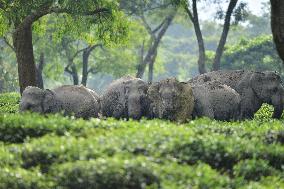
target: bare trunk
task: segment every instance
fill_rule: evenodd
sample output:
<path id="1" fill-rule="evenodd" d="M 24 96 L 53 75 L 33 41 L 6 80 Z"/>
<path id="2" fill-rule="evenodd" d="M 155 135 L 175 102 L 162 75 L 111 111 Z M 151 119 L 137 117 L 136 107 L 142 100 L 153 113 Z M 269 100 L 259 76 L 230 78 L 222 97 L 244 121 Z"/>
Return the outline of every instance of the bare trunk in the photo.
<path id="1" fill-rule="evenodd" d="M 154 63 L 152 60 L 149 64 L 148 70 L 149 68 L 148 73 L 148 82 L 151 83 L 153 82 L 153 75 Z"/>
<path id="2" fill-rule="evenodd" d="M 224 49 L 226 42 L 227 38 L 230 28 L 231 16 L 237 4 L 238 0 L 231 0 L 228 7 L 226 14 L 224 23 L 223 30 L 219 43 L 217 48 L 216 51 L 213 64 L 213 71 L 216 71 L 220 69 L 220 63 L 222 55 L 223 55 Z"/>
<path id="3" fill-rule="evenodd" d="M 75 65 L 72 65 L 71 67 L 72 73 L 73 74 L 71 74 L 73 79 L 73 83 L 74 85 L 78 85 L 79 83 L 79 78 L 77 73 L 77 69 Z"/>
<path id="4" fill-rule="evenodd" d="M 90 46 L 83 50 L 83 60 L 82 77 L 81 84 L 85 86 L 87 86 L 87 82 L 89 73 L 91 73 L 95 74 L 96 72 L 97 71 L 93 68 L 89 69 L 89 58 L 91 54 L 91 52 L 97 48 L 97 47 L 101 47 L 102 49 L 102 44 L 95 44 L 97 45 Z"/>
<path id="5" fill-rule="evenodd" d="M 1 78 L 4 78 L 4 70 L 1 69 L 1 68 L 5 67 L 3 65 L 3 60 L 1 55 L 0 54 L 0 93 L 3 93 L 4 89 L 4 80 Z M 0 50 L 3 50 L 2 46 Z"/>
<path id="6" fill-rule="evenodd" d="M 90 53 L 89 50 L 85 50 L 84 52 L 83 50 L 83 64 L 82 73 L 82 77 L 81 84 L 85 86 L 87 85 L 88 73 L 88 65 L 89 57 Z"/>
<path id="7" fill-rule="evenodd" d="M 32 29 L 31 24 L 27 24 L 27 25 L 17 28 L 13 34 L 13 45 L 15 49 L 18 66 L 18 71 L 19 79 L 20 91 L 22 95 L 23 90 L 28 86 L 37 86 L 36 75 L 36 68 L 34 60 L 33 48 L 32 41 Z"/>
<path id="8" fill-rule="evenodd" d="M 206 58 L 204 42 L 203 39 L 200 28 L 199 27 L 195 29 L 196 34 L 198 43 L 199 53 L 198 63 L 199 73 L 202 74 L 206 73 L 207 72 L 205 66 L 205 62 Z"/>
<path id="9" fill-rule="evenodd" d="M 36 70 L 37 80 L 37 84 L 39 88 L 44 89 L 44 86 L 42 74 L 45 63 L 44 53 L 42 52 L 40 55 L 40 57 L 38 65 Z"/>
<path id="10" fill-rule="evenodd" d="M 282 0 L 270 0 L 271 4 L 271 25 L 274 41 L 276 45 L 277 50 L 279 55 L 283 61 L 284 64 L 284 1 Z"/>
<path id="11" fill-rule="evenodd" d="M 79 79 L 76 66 L 75 66 L 73 62 L 70 62 L 70 59 L 68 65 L 65 69 L 65 71 L 72 76 L 73 83 L 74 85 L 78 85 L 79 83 Z"/>
<path id="12" fill-rule="evenodd" d="M 192 14 L 188 7 L 185 7 L 185 9 L 190 19 L 193 24 L 197 40 L 198 44 L 199 54 L 198 61 L 198 65 L 199 73 L 201 74 L 206 73 L 205 61 L 206 59 L 205 51 L 205 47 L 203 38 L 202 33 L 200 27 L 198 13 L 197 8 L 197 4 L 196 0 L 193 0 L 192 3 L 192 7 L 193 11 Z"/>

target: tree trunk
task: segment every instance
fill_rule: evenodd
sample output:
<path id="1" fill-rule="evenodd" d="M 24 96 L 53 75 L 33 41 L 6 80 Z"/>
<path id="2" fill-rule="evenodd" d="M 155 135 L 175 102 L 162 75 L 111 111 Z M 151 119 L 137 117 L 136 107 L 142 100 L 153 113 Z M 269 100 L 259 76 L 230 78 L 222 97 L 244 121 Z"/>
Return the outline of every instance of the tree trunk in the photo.
<path id="1" fill-rule="evenodd" d="M 220 63 L 222 55 L 223 55 L 224 49 L 226 42 L 227 38 L 230 28 L 231 16 L 237 4 L 238 0 L 231 0 L 228 7 L 226 14 L 224 23 L 223 30 L 219 43 L 217 48 L 216 51 L 213 64 L 213 71 L 216 71 L 220 69 Z"/>
<path id="2" fill-rule="evenodd" d="M 149 69 L 148 72 L 148 82 L 151 83 L 153 82 L 153 78 L 154 66 L 155 60 L 157 55 L 157 51 L 156 51 L 153 56 L 153 59 L 149 62 L 148 69 Z"/>
<path id="3" fill-rule="evenodd" d="M 273 36 L 274 41 L 276 45 L 277 50 L 279 55 L 283 61 L 284 64 L 284 1 L 282 0 L 270 0 L 271 4 L 271 25 Z"/>
<path id="4" fill-rule="evenodd" d="M 37 84 L 39 88 L 44 89 L 44 84 L 42 74 L 45 63 L 44 53 L 42 52 L 40 55 L 40 57 L 38 65 L 36 70 L 37 80 Z"/>
<path id="5" fill-rule="evenodd" d="M 36 75 L 36 68 L 34 60 L 33 48 L 32 41 L 32 28 L 31 24 L 28 24 L 21 27 L 18 27 L 13 34 L 13 45 L 15 49 L 18 66 L 18 71 L 19 79 L 20 91 L 22 95 L 23 90 L 28 86 L 37 86 Z"/>
<path id="6" fill-rule="evenodd" d="M 157 54 L 157 50 L 163 37 L 175 16 L 176 12 L 176 9 L 175 12 L 169 16 L 162 22 L 162 26 L 157 36 L 153 37 L 152 38 L 153 41 L 143 61 L 138 65 L 136 77 L 138 78 L 142 78 L 144 74 L 147 64 L 148 66 L 151 62 L 152 63 L 154 64 Z M 151 77 L 153 78 L 153 72 Z"/>
<path id="7" fill-rule="evenodd" d="M 76 66 L 74 64 L 72 65 L 71 66 L 72 74 L 71 74 L 73 79 L 73 83 L 74 85 L 78 85 L 79 83 L 79 79 Z"/>
<path id="8" fill-rule="evenodd" d="M 202 33 L 200 27 L 198 13 L 197 8 L 197 4 L 196 0 L 193 0 L 192 3 L 192 8 L 193 12 L 192 14 L 188 7 L 185 7 L 185 9 L 190 19 L 193 24 L 197 40 L 198 44 L 199 53 L 198 64 L 199 73 L 201 74 L 206 73 L 205 60 L 206 60 L 205 47 L 203 38 Z"/>
<path id="9" fill-rule="evenodd" d="M 153 53 L 155 46 L 153 37 L 151 37 L 150 42 L 150 48 L 149 48 L 145 57 L 144 59 L 144 41 L 143 43 L 141 51 L 141 59 L 137 67 L 137 71 L 136 76 L 138 78 L 142 78 L 143 76 L 148 62 L 147 61 L 149 60 Z"/>
<path id="10" fill-rule="evenodd" d="M 4 79 L 3 81 L 4 77 L 4 70 L 1 69 L 4 69 L 3 60 L 1 54 L 0 56 L 0 93 L 3 93 L 4 89 Z M 3 50 L 2 46 L 0 50 L 2 51 Z"/>
<path id="11" fill-rule="evenodd" d="M 83 50 L 83 60 L 82 77 L 81 84 L 85 86 L 87 86 L 88 75 L 90 72 L 94 73 L 94 71 L 91 71 L 93 70 L 88 68 L 89 66 L 89 58 L 92 51 L 98 47 L 101 47 L 102 49 L 102 44 L 95 44 L 97 45 L 90 46 Z"/>
<path id="12" fill-rule="evenodd" d="M 85 86 L 87 85 L 88 73 L 88 66 L 89 56 L 90 54 L 89 49 L 87 49 L 83 51 L 83 60 L 82 77 L 81 84 Z"/>

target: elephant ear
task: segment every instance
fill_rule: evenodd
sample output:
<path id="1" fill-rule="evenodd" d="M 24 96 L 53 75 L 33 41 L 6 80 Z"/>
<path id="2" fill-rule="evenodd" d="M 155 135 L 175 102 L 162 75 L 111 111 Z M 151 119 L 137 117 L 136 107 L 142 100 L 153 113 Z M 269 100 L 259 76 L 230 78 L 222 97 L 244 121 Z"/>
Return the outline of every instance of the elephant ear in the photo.
<path id="1" fill-rule="evenodd" d="M 182 87 L 181 93 L 180 96 L 182 101 L 183 101 L 185 102 L 181 102 L 184 103 L 194 102 L 194 97 L 192 87 L 190 83 L 184 82 L 180 82 L 180 83 Z"/>
<path id="2" fill-rule="evenodd" d="M 189 94 L 193 95 L 191 84 L 190 84 L 186 82 L 180 82 L 182 88 L 181 89 L 184 94 Z"/>
<path id="3" fill-rule="evenodd" d="M 55 113 L 60 111 L 60 105 L 57 99 L 56 98 L 55 93 L 52 91 L 48 89 L 47 88 L 44 92 L 44 97 L 42 103 L 42 108 L 44 113 Z"/>
<path id="4" fill-rule="evenodd" d="M 160 93 L 159 95 L 160 83 L 158 82 L 154 82 L 156 83 L 151 84 L 148 89 L 147 94 L 148 98 L 150 102 L 150 117 L 152 117 L 152 118 L 158 115 L 158 109 L 161 107 L 159 107 L 161 102 Z"/>

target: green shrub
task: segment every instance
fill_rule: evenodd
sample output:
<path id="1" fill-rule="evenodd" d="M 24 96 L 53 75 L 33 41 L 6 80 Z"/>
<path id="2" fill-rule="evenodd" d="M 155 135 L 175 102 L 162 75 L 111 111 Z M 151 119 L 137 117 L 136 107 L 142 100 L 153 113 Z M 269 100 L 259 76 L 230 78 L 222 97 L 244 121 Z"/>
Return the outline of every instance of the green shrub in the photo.
<path id="1" fill-rule="evenodd" d="M 237 165 L 234 166 L 234 176 L 237 177 L 242 177 L 247 180 L 259 181 L 262 177 L 270 176 L 271 175 L 275 174 L 276 170 L 271 167 L 270 168 L 269 162 L 265 160 L 250 159 L 239 162 Z"/>
<path id="2" fill-rule="evenodd" d="M 232 184 L 229 177 L 225 175 L 219 173 L 208 165 L 200 162 L 193 166 L 189 166 L 185 164 L 181 164 L 166 162 L 163 164 L 158 166 L 157 171 L 159 176 L 160 176 L 162 188 L 165 189 L 174 189 L 189 188 L 212 189 L 227 188 L 231 188 Z"/>
<path id="3" fill-rule="evenodd" d="M 243 186 L 238 187 L 238 188 L 243 189 L 280 189 L 284 188 L 284 178 L 282 177 L 272 176 L 268 176 L 270 177 L 265 177 L 263 178 L 259 181 L 258 182 L 254 181 L 248 183 Z"/>
<path id="4" fill-rule="evenodd" d="M 93 119 L 88 121 L 53 115 L 44 116 L 32 113 L 17 114 L 5 113 L 0 115 L 0 168 L 0 180 L 5 177 L 7 179 L 0 186 L 5 188 L 78 188 L 80 183 L 86 187 L 111 187 L 116 186 L 122 188 L 142 188 L 148 184 L 148 188 L 162 188 L 169 189 L 192 188 L 268 188 L 272 185 L 278 188 L 283 188 L 284 152 L 284 135 L 283 120 L 275 120 L 270 118 L 271 110 L 269 106 L 263 106 L 254 120 L 238 122 L 221 122 L 208 119 L 197 119 L 185 124 L 177 125 L 168 121 L 154 120 L 128 121 L 110 119 L 104 120 Z M 14 99 L 9 98 L 15 104 L 19 103 Z M 17 179 L 16 173 L 20 173 L 20 179 Z"/>
<path id="5" fill-rule="evenodd" d="M 73 136 L 79 136 L 92 135 L 97 134 L 102 131 L 111 130 L 119 128 L 127 128 L 134 124 L 133 123 L 111 119 L 104 121 L 98 119 L 94 119 L 86 121 L 81 119 L 77 119 L 65 117 L 63 117 L 60 115 L 49 115 L 45 116 L 34 113 L 24 113 L 20 114 L 0 114 L 0 141 L 12 143 L 20 143 L 24 142 L 28 138 L 34 138 L 43 136 L 49 133 L 54 133 L 60 136 L 72 133 Z M 97 130 L 91 130 L 95 128 Z"/>
<path id="6" fill-rule="evenodd" d="M 16 114 L 14 115 L 10 114 L 6 114 L 0 115 L 0 140 L 5 142 L 18 143 L 23 142 L 26 138 L 33 137 L 39 137 L 44 135 L 48 133 L 54 132 L 60 135 L 62 135 L 67 131 L 74 125 L 71 120 L 57 116 L 57 117 L 46 118 L 42 116 L 35 114 L 28 113 L 26 114 Z"/>
<path id="7" fill-rule="evenodd" d="M 53 135 L 46 136 L 39 139 L 35 139 L 20 146 L 18 150 L 23 160 L 23 166 L 27 168 L 36 166 L 40 166 L 44 170 L 48 170 L 49 166 L 55 163 L 60 163 L 68 161 L 84 160 L 95 159 L 99 157 L 107 157 L 119 154 L 124 154 L 141 155 L 152 158 L 156 161 L 162 162 L 168 160 L 174 160 L 183 164 L 193 165 L 200 161 L 220 170 L 227 172 L 231 172 L 234 166 L 241 160 L 256 158 L 269 161 L 269 165 L 279 170 L 283 170 L 284 160 L 284 146 L 275 143 L 269 145 L 264 143 L 261 138 L 257 137 L 244 138 L 236 136 L 228 136 L 218 133 L 206 132 L 208 131 L 200 132 L 200 130 L 185 126 L 173 127 L 171 124 L 157 125 L 155 121 L 147 123 L 154 123 L 151 127 L 139 125 L 139 122 L 134 122 L 126 129 L 123 127 L 112 130 L 107 130 L 101 131 L 95 134 L 96 128 L 89 129 L 91 134 L 83 137 L 65 136 L 60 137 Z"/>
<path id="8" fill-rule="evenodd" d="M 265 121 L 269 121 L 272 117 L 274 109 L 272 105 L 267 104 L 263 104 L 261 108 L 258 110 L 259 111 L 255 113 L 254 118 L 256 120 Z M 282 114 L 282 119 L 284 118 L 284 114 Z"/>
<path id="9" fill-rule="evenodd" d="M 0 114 L 7 113 L 14 113 L 18 112 L 19 108 L 20 95 L 17 93 L 3 93 L 5 94 L 0 94 Z"/>
<path id="10" fill-rule="evenodd" d="M 55 188 L 52 186 L 54 186 L 52 182 L 47 179 L 46 176 L 43 175 L 39 172 L 35 170 L 36 171 L 30 171 L 19 168 L 1 167 L 0 172 L 0 189 L 46 189 Z"/>
<path id="11" fill-rule="evenodd" d="M 118 158 L 109 158 L 105 159 L 101 158 L 96 160 L 90 161 L 79 161 L 71 163 L 67 163 L 60 165 L 54 167 L 51 172 L 55 179 L 57 186 L 72 189 L 136 189 L 140 189 L 148 187 L 155 188 L 159 188 L 160 182 L 158 177 L 148 167 L 147 161 L 143 160 L 131 159 L 127 160 Z"/>
<path id="12" fill-rule="evenodd" d="M 13 167 L 20 166 L 22 162 L 20 156 L 20 155 L 13 153 L 10 152 L 4 145 L 0 143 L 0 167 L 9 166 L 9 167 Z"/>

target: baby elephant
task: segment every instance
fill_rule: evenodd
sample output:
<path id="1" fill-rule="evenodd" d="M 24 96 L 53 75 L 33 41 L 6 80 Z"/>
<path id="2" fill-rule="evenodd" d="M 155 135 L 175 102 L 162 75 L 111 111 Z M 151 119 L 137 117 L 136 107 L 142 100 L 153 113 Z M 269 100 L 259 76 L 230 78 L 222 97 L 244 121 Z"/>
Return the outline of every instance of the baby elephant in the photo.
<path id="1" fill-rule="evenodd" d="M 118 119 L 123 118 L 129 119 L 130 118 L 135 119 L 139 119 L 144 116 L 147 116 L 149 102 L 147 98 L 147 94 L 148 84 L 140 79 L 129 76 L 124 76 L 110 84 L 105 93 L 101 97 L 100 104 L 101 102 L 101 111 L 103 116 L 109 117 L 113 117 Z"/>
<path id="2" fill-rule="evenodd" d="M 82 118 L 87 119 L 93 117 L 98 117 L 99 107 L 98 99 L 99 99 L 98 95 L 93 91 L 83 86 L 77 86 L 65 85 L 51 90 L 47 89 L 45 90 L 35 87 L 27 87 L 23 92 L 20 104 L 20 111 L 29 111 L 41 113 L 55 113 L 63 111 L 65 115 L 73 115 L 78 118 Z"/>
<path id="3" fill-rule="evenodd" d="M 172 121 L 182 122 L 186 122 L 188 120 L 192 118 L 192 113 L 194 105 L 194 101 L 193 92 L 190 84 L 181 82 L 174 78 L 169 78 L 155 83 L 150 86 L 148 90 L 148 94 L 150 101 L 150 110 L 152 114 L 151 117 L 157 118 L 168 119 Z"/>
<path id="4" fill-rule="evenodd" d="M 238 120 L 239 118 L 240 103 L 241 99 L 239 94 L 233 89 L 226 85 L 224 85 L 217 81 L 208 82 L 203 84 L 195 85 L 192 87 L 195 100 L 195 104 L 193 113 L 193 117 L 203 117 L 203 116 L 222 121 Z"/>

